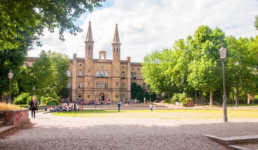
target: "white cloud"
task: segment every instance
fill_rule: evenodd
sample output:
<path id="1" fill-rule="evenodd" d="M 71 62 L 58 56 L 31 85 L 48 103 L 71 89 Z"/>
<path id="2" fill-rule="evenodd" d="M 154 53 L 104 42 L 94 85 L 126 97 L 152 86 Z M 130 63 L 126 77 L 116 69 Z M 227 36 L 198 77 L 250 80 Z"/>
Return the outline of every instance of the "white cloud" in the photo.
<path id="1" fill-rule="evenodd" d="M 115 0 L 112 6 L 105 8 L 99 9 L 90 14 L 79 17 L 83 23 L 80 27 L 85 31 L 75 36 L 73 36 L 68 33 L 65 33 L 65 41 L 63 42 L 58 39 L 58 32 L 53 33 L 46 32 L 44 37 L 40 38 L 44 46 L 40 48 L 36 47 L 28 53 L 31 56 L 37 56 L 41 49 L 62 52 L 66 54 L 71 58 L 73 53 L 77 53 L 78 57 L 84 57 L 84 42 L 86 35 L 89 20 L 91 20 L 94 40 L 94 57 L 97 58 L 99 50 L 106 50 L 110 59 L 111 57 L 111 46 L 113 38 L 115 26 L 115 23 L 118 23 L 120 38 L 122 44 L 121 51 L 121 59 L 126 59 L 127 56 L 131 56 L 132 61 L 138 61 L 142 62 L 144 56 L 156 50 L 160 50 L 164 48 L 171 47 L 175 40 L 186 37 L 193 34 L 199 25 L 207 25 L 213 28 L 217 27 L 221 28 L 227 35 L 250 37 L 258 34 L 254 27 L 254 23 L 255 15 L 258 15 L 258 1 L 256 0 L 200 0 L 139 0 Z"/>

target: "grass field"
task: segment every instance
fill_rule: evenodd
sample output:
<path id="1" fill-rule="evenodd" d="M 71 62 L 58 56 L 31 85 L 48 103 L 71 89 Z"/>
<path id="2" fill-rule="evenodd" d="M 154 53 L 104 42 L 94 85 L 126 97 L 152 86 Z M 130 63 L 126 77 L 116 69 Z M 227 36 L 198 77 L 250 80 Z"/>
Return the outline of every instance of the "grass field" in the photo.
<path id="1" fill-rule="evenodd" d="M 117 112 L 117 110 L 87 110 L 89 111 L 69 112 L 60 112 L 52 113 L 53 115 L 60 116 L 78 117 L 99 118 L 137 118 L 142 119 L 140 118 L 151 119 L 221 119 L 223 115 L 223 114 L 222 110 L 156 110 L 151 112 L 148 110 L 122 110 L 121 112 Z M 228 110 L 228 118 L 258 118 L 258 110 Z"/>

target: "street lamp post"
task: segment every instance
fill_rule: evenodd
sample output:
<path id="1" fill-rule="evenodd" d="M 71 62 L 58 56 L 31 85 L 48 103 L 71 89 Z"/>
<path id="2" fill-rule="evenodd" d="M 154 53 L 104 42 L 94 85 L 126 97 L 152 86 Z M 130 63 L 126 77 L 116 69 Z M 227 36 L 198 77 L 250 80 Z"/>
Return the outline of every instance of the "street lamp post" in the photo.
<path id="1" fill-rule="evenodd" d="M 225 49 L 223 43 L 222 46 L 220 50 L 219 49 L 220 57 L 222 62 L 223 76 L 223 118 L 224 122 L 228 122 L 227 113 L 227 107 L 226 96 L 225 81 L 225 68 L 224 64 L 225 65 L 227 51 L 226 47 Z"/>
<path id="2" fill-rule="evenodd" d="M 151 99 L 151 90 L 149 90 L 150 98 L 150 104 L 152 102 Z"/>
<path id="3" fill-rule="evenodd" d="M 13 74 L 11 69 L 9 73 L 8 72 L 8 77 L 10 81 L 9 82 L 9 99 L 11 102 L 11 81 L 13 77 Z"/>
<path id="4" fill-rule="evenodd" d="M 33 88 L 33 96 L 35 96 L 35 86 L 33 86 L 32 90 Z"/>

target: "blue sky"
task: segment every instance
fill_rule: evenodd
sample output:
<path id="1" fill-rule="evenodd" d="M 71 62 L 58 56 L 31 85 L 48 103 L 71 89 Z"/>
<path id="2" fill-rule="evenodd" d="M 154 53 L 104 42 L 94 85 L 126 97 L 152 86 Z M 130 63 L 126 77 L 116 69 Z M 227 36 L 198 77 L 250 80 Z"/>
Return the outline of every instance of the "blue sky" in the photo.
<path id="1" fill-rule="evenodd" d="M 219 27 L 228 35 L 233 35 L 237 37 L 252 37 L 256 36 L 258 32 L 256 31 L 254 26 L 255 16 L 258 15 L 258 0 L 173 0 L 107 0 L 101 8 L 95 8 L 92 13 L 86 13 L 79 18 L 76 22 L 83 30 L 83 32 L 77 34 L 77 36 L 73 36 L 68 33 L 64 34 L 66 40 L 64 42 L 59 40 L 58 35 L 58 30 L 54 33 L 50 33 L 46 30 L 41 40 L 43 47 L 34 47 L 34 49 L 28 52 L 28 56 L 38 56 L 38 55 L 42 49 L 55 51 L 65 53 L 71 59 L 74 53 L 77 53 L 79 57 L 84 57 L 84 42 L 86 35 L 89 20 L 91 20 L 94 42 L 94 57 L 98 59 L 98 51 L 103 50 L 107 51 L 107 56 L 111 59 L 111 46 L 114 33 L 115 25 L 117 22 L 121 43 L 121 59 L 126 59 L 127 56 L 131 56 L 131 61 L 142 62 L 144 57 L 145 56 L 156 50 L 161 50 L 165 48 L 171 48 L 175 41 L 181 38 L 185 38 L 189 35 L 193 35 L 194 31 L 201 25 L 207 25 L 212 28 Z"/>

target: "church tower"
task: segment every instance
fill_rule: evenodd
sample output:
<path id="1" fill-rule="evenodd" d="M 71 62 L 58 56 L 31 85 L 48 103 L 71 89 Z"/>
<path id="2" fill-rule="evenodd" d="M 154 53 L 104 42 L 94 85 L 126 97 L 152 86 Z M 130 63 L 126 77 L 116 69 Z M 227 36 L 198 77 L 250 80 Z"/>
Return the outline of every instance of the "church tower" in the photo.
<path id="1" fill-rule="evenodd" d="M 115 30 L 112 46 L 112 58 L 113 70 L 112 75 L 113 73 L 112 84 L 112 99 L 116 101 L 121 101 L 121 90 L 120 92 L 121 86 L 121 76 L 120 59 L 120 49 L 121 45 L 118 30 L 118 26 L 116 23 Z"/>
<path id="2" fill-rule="evenodd" d="M 93 39 L 91 26 L 91 22 L 89 22 L 88 30 L 85 42 L 85 66 L 84 79 L 84 83 L 83 85 L 84 89 L 84 93 L 83 95 L 84 99 L 93 99 L 94 97 L 93 89 L 94 87 L 94 82 L 93 84 L 94 78 L 93 80 L 94 74 L 94 70 L 93 53 L 94 43 Z"/>

